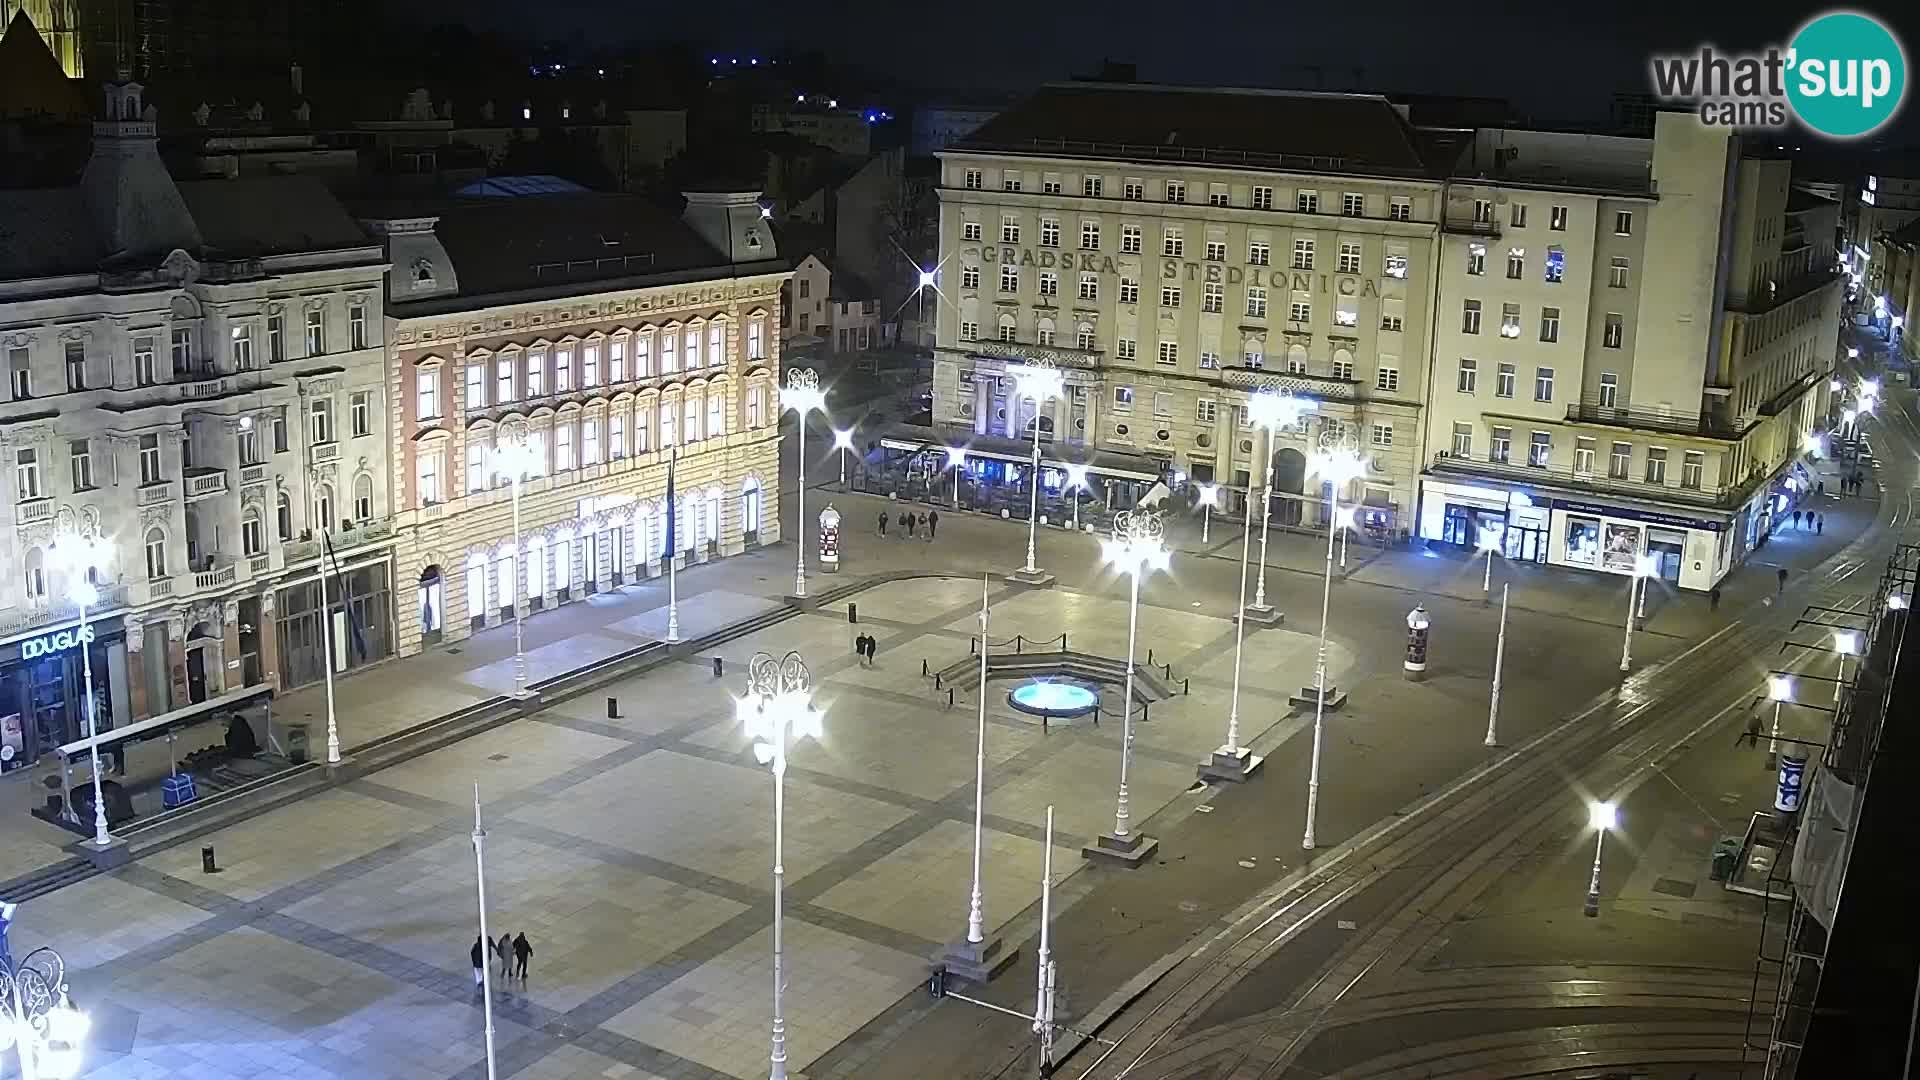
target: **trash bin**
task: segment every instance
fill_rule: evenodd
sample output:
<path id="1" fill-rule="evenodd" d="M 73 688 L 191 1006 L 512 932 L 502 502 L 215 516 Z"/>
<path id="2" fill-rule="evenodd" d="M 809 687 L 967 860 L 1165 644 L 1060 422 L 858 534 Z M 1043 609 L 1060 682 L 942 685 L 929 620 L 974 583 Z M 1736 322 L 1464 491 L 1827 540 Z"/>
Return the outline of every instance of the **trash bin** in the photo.
<path id="1" fill-rule="evenodd" d="M 286 751 L 288 759 L 294 765 L 305 764 L 309 759 L 309 733 L 306 725 L 291 725 L 288 729 L 286 739 Z"/>
<path id="2" fill-rule="evenodd" d="M 1726 836 L 1716 842 L 1712 850 L 1711 863 L 1711 878 L 1715 881 L 1725 882 L 1733 879 L 1737 872 L 1742 842 L 1740 837 Z"/>

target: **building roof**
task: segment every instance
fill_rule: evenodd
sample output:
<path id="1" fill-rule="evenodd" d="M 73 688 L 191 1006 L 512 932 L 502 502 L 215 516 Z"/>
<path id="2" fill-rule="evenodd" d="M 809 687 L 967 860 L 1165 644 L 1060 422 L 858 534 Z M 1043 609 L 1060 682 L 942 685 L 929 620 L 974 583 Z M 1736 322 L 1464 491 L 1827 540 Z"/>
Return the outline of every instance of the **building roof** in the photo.
<path id="1" fill-rule="evenodd" d="M 463 197 L 518 197 L 540 195 L 577 194 L 591 190 L 579 184 L 554 175 L 488 177 L 456 190 L 455 195 Z"/>
<path id="2" fill-rule="evenodd" d="M 68 78 L 25 11 L 21 8 L 0 37 L 0 117 L 48 116 L 66 119 L 85 119 L 89 114 L 88 101 L 76 82 Z"/>
<path id="3" fill-rule="evenodd" d="M 850 271 L 844 270 L 834 270 L 829 266 L 829 299 L 835 301 L 867 301 L 875 299 L 880 295 L 865 279 Z"/>
<path id="4" fill-rule="evenodd" d="M 978 150 L 1070 157 L 1366 174 L 1429 175 L 1433 171 L 1421 156 L 1411 127 L 1384 96 L 1133 84 L 1073 83 L 1048 85 L 991 120 L 952 148 L 957 151 Z"/>
<path id="5" fill-rule="evenodd" d="M 1834 200 L 1794 185 L 1789 189 L 1786 207 L 1786 213 L 1801 213 L 1813 210 L 1837 208 L 1838 203 Z"/>
<path id="6" fill-rule="evenodd" d="M 367 247 L 374 243 L 319 180 L 310 176 L 289 175 L 177 182 L 178 187 L 210 255 L 230 259 Z"/>
<path id="7" fill-rule="evenodd" d="M 108 253 L 98 235 L 79 187 L 48 189 L 0 191 L 0 280 L 92 272 Z"/>

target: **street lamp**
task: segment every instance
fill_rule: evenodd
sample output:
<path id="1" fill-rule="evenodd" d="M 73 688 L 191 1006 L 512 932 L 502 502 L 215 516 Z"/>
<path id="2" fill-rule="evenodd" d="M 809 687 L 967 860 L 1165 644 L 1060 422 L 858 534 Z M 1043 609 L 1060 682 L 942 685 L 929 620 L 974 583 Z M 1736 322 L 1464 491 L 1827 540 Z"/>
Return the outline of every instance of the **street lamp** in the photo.
<path id="1" fill-rule="evenodd" d="M 787 1059 L 783 999 L 785 980 L 783 949 L 783 884 L 784 779 L 789 738 L 822 737 L 822 713 L 811 705 L 812 681 L 810 671 L 798 652 L 789 652 L 782 658 L 758 652 L 750 661 L 747 694 L 737 701 L 737 714 L 761 764 L 769 767 L 774 779 L 773 932 L 773 1007 L 770 1059 L 770 1080 L 785 1080 Z"/>
<path id="2" fill-rule="evenodd" d="M 1483 606 L 1490 604 L 1491 567 L 1495 553 L 1502 547 L 1503 529 L 1499 526 L 1489 526 L 1479 530 L 1478 550 L 1486 555 L 1486 563 L 1483 575 Z"/>
<path id="3" fill-rule="evenodd" d="M 1589 885 L 1583 910 L 1586 917 L 1597 917 L 1599 913 L 1599 895 L 1602 853 L 1605 835 L 1617 827 L 1618 819 L 1617 808 L 1613 802 L 1594 802 L 1589 805 L 1589 825 L 1596 831 L 1596 844 Z"/>
<path id="4" fill-rule="evenodd" d="M 1644 580 L 1657 572 L 1658 562 L 1653 556 L 1646 554 L 1635 555 L 1635 561 L 1630 580 L 1625 634 L 1619 670 L 1626 673 L 1631 667 L 1631 645 L 1637 609 L 1638 593 L 1644 589 Z"/>
<path id="5" fill-rule="evenodd" d="M 854 429 L 837 429 L 833 432 L 835 449 L 839 452 L 840 462 L 840 485 L 844 493 L 847 486 L 847 477 L 846 460 L 847 454 L 853 447 Z"/>
<path id="6" fill-rule="evenodd" d="M 1262 526 L 1262 554 L 1253 607 L 1266 611 L 1270 611 L 1265 600 L 1265 587 L 1272 487 L 1273 439 L 1278 429 L 1297 423 L 1301 414 L 1316 407 L 1314 400 L 1287 393 L 1263 391 L 1249 395 L 1247 407 L 1250 422 L 1264 429 L 1266 436 L 1266 454 L 1261 502 Z"/>
<path id="7" fill-rule="evenodd" d="M 1198 501 L 1203 510 L 1203 533 L 1202 540 L 1203 546 L 1210 542 L 1210 511 L 1218 503 L 1218 485 L 1210 483 L 1197 485 L 1198 495 Z"/>
<path id="8" fill-rule="evenodd" d="M 825 394 L 820 388 L 817 372 L 807 368 L 794 368 L 787 371 L 787 384 L 781 393 L 782 408 L 794 410 L 798 415 L 797 477 L 798 486 L 796 597 L 806 598 L 805 565 L 805 522 L 805 430 L 808 413 L 817 410 L 824 412 Z"/>
<path id="9" fill-rule="evenodd" d="M 1496 651 L 1491 686 L 1489 724 L 1483 745 L 1488 748 L 1495 748 L 1499 746 L 1497 726 L 1499 711 L 1509 599 L 1510 583 L 1503 583 L 1502 604 L 1496 644 Z"/>
<path id="10" fill-rule="evenodd" d="M 955 511 L 960 507 L 961 482 L 966 456 L 965 447 L 945 447 L 947 465 L 953 476 L 953 504 Z"/>
<path id="11" fill-rule="evenodd" d="M 1246 779 L 1261 762 L 1248 749 L 1240 745 L 1238 712 L 1246 610 L 1246 592 L 1251 550 L 1251 502 L 1249 498 L 1248 511 L 1243 517 L 1243 537 L 1239 587 L 1236 595 L 1234 668 L 1226 740 L 1200 768 L 1200 776 L 1239 781 Z"/>
<path id="12" fill-rule="evenodd" d="M 91 1020 L 71 1003 L 63 958 L 51 947 L 36 948 L 15 965 L 4 947 L 5 927 L 18 905 L 0 902 L 0 1054 L 11 1046 L 19 1052 L 23 1080 L 66 1080 L 77 1075 L 83 1060 L 83 1045 Z"/>
<path id="13" fill-rule="evenodd" d="M 1886 602 L 1886 607 L 1890 610 L 1898 611 L 1907 609 L 1909 606 L 1908 598 L 1902 594 L 1896 593 L 1889 593 Z"/>
<path id="14" fill-rule="evenodd" d="M 1167 569 L 1170 555 L 1164 545 L 1164 524 L 1159 514 L 1148 511 L 1133 510 L 1120 513 L 1114 522 L 1112 538 L 1102 542 L 1103 559 L 1129 574 L 1130 594 L 1120 773 L 1114 832 L 1099 839 L 1099 846 L 1137 864 L 1155 845 L 1130 831 L 1128 777 L 1133 737 L 1134 664 L 1140 585 L 1143 574 L 1155 569 Z"/>
<path id="15" fill-rule="evenodd" d="M 1087 465 L 1079 463 L 1068 463 L 1065 467 L 1068 490 L 1071 494 L 1073 506 L 1073 528 L 1076 533 L 1080 531 L 1080 501 L 1079 492 L 1086 489 L 1089 472 Z"/>
<path id="16" fill-rule="evenodd" d="M 1340 540 L 1340 567 L 1344 570 L 1347 565 L 1347 551 L 1349 535 L 1356 525 L 1357 519 L 1356 509 L 1351 506 L 1337 508 L 1334 513 L 1334 523 L 1339 532 Z"/>
<path id="17" fill-rule="evenodd" d="M 514 612 L 515 644 L 515 679 L 513 695 L 517 698 L 528 697 L 526 661 L 524 647 L 521 583 L 525 574 L 520 509 L 523 478 L 538 473 L 540 464 L 535 450 L 523 432 L 517 439 L 495 449 L 493 453 L 494 475 L 505 475 L 510 482 L 514 567 L 511 599 Z"/>
<path id="18" fill-rule="evenodd" d="M 91 774 L 93 782 L 94 845 L 103 850 L 113 845 L 104 804 L 101 765 L 98 744 L 97 709 L 91 663 L 91 648 L 87 639 L 88 609 L 99 602 L 99 592 L 93 581 L 97 572 L 107 567 L 111 558 L 111 547 L 90 529 L 58 539 L 50 548 L 55 562 L 69 583 L 70 597 L 78 607 L 76 636 L 82 641 L 84 716 L 89 744 Z M 70 820 L 74 819 L 70 796 L 67 811 Z M 330 708 L 329 717 L 331 733 L 332 712 Z"/>
<path id="19" fill-rule="evenodd" d="M 480 986 L 483 1002 L 484 1042 L 486 1073 L 488 1080 L 496 1080 L 495 1030 L 493 1014 L 491 967 L 485 952 L 494 944 L 488 930 L 485 882 L 484 853 L 486 834 L 482 822 L 479 784 L 476 778 L 473 782 L 474 827 L 470 837 L 476 861 L 476 882 L 479 942 Z"/>
<path id="20" fill-rule="evenodd" d="M 1327 433 L 1323 435 L 1312 463 L 1313 473 L 1329 486 L 1330 509 L 1323 593 L 1323 602 L 1315 669 L 1315 717 L 1306 816 L 1302 847 L 1307 850 L 1314 849 L 1325 707 L 1328 694 L 1326 672 L 1334 539 L 1341 495 L 1347 485 L 1366 474 L 1367 462 L 1352 439 Z"/>
<path id="21" fill-rule="evenodd" d="M 1792 701 L 1794 689 L 1792 678 L 1782 675 L 1770 675 L 1768 682 L 1768 697 L 1773 703 L 1773 715 L 1765 768 L 1771 770 L 1776 766 L 1782 707 L 1784 703 Z"/>
<path id="22" fill-rule="evenodd" d="M 1839 659 L 1839 669 L 1835 682 L 1834 699 L 1836 703 L 1840 701 L 1846 674 L 1847 658 L 1858 653 L 1859 645 L 1859 636 L 1857 631 L 1836 631 L 1833 636 L 1835 650 Z"/>
<path id="23" fill-rule="evenodd" d="M 1065 377 L 1051 362 L 1037 360 L 1033 362 L 1011 366 L 1007 369 L 1015 380 L 1017 395 L 1034 401 L 1033 438 L 1029 532 L 1026 562 L 1023 573 L 1030 577 L 1037 576 L 1036 553 L 1038 498 L 1041 479 L 1040 435 L 1041 425 L 1041 411 L 1046 402 L 1063 395 Z"/>

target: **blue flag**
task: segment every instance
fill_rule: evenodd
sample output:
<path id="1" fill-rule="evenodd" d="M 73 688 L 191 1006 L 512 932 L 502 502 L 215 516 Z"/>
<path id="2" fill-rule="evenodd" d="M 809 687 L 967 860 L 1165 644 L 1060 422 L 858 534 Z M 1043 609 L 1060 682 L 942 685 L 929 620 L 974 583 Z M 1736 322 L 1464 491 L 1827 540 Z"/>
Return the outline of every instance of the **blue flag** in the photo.
<path id="1" fill-rule="evenodd" d="M 338 584 L 344 611 L 348 620 L 349 642 L 355 655 L 362 661 L 367 660 L 368 648 L 363 629 L 354 612 L 349 591 L 331 542 L 331 535 L 330 530 L 322 532 L 325 560 L 332 568 L 332 575 Z M 326 603 L 326 581 L 327 575 L 323 567 L 322 578 L 324 617 L 331 618 L 330 605 Z"/>
<path id="2" fill-rule="evenodd" d="M 670 457 L 666 491 L 666 538 L 665 549 L 667 558 L 671 560 L 678 554 L 676 522 L 677 516 L 675 494 L 675 467 L 677 459 L 677 448 L 670 448 Z"/>

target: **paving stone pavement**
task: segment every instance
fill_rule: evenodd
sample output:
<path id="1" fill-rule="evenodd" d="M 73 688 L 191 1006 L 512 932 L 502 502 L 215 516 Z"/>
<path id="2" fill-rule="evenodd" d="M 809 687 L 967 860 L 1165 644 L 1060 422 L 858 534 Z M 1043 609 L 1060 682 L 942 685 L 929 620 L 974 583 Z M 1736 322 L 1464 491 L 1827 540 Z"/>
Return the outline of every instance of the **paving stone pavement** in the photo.
<path id="1" fill-rule="evenodd" d="M 27 905 L 14 926 L 15 949 L 50 941 L 67 951 L 75 994 L 99 1021 L 88 1076 L 150 1080 L 193 1076 L 484 1078 L 481 1009 L 467 959 L 475 931 L 472 783 L 484 796 L 490 932 L 525 932 L 535 947 L 529 979 L 495 988 L 499 1075 L 522 1078 L 764 1076 L 771 1000 L 771 779 L 736 728 L 731 698 L 753 651 L 800 649 L 812 665 L 827 735 L 794 748 L 785 792 L 789 1059 L 796 1073 L 917 987 L 938 944 L 964 931 L 973 807 L 974 697 L 963 687 L 952 709 L 919 673 L 923 656 L 937 669 L 966 656 L 980 596 L 978 581 L 932 579 L 886 584 L 861 593 L 858 629 L 840 611 L 797 616 L 722 647 L 729 675 L 716 681 L 706 657 L 675 663 L 207 836 L 224 870 L 203 875 L 196 844 L 172 849 Z M 1080 872 L 1079 845 L 1111 825 L 1120 743 L 1118 724 L 1056 723 L 1049 730 L 1005 705 L 1006 684 L 990 685 L 984 878 L 989 929 L 1014 919 L 1038 897 L 1044 806 L 1058 806 L 1058 874 Z M 1196 612 L 1142 607 L 1141 634 L 1179 677 L 1194 669 L 1193 693 L 1157 702 L 1138 732 L 1130 781 L 1134 822 L 1188 812 L 1194 764 L 1219 739 L 1226 698 L 1217 653 L 1232 646 L 1230 622 Z M 1074 650 L 1119 656 L 1125 649 L 1125 602 L 1070 590 L 1008 591 L 995 582 L 994 637 L 1069 635 Z M 1311 678 L 1314 638 L 1282 629 L 1250 634 L 1241 724 L 1252 743 L 1291 731 L 1283 694 Z M 879 663 L 859 666 L 849 644 L 859 629 L 881 639 Z"/>

